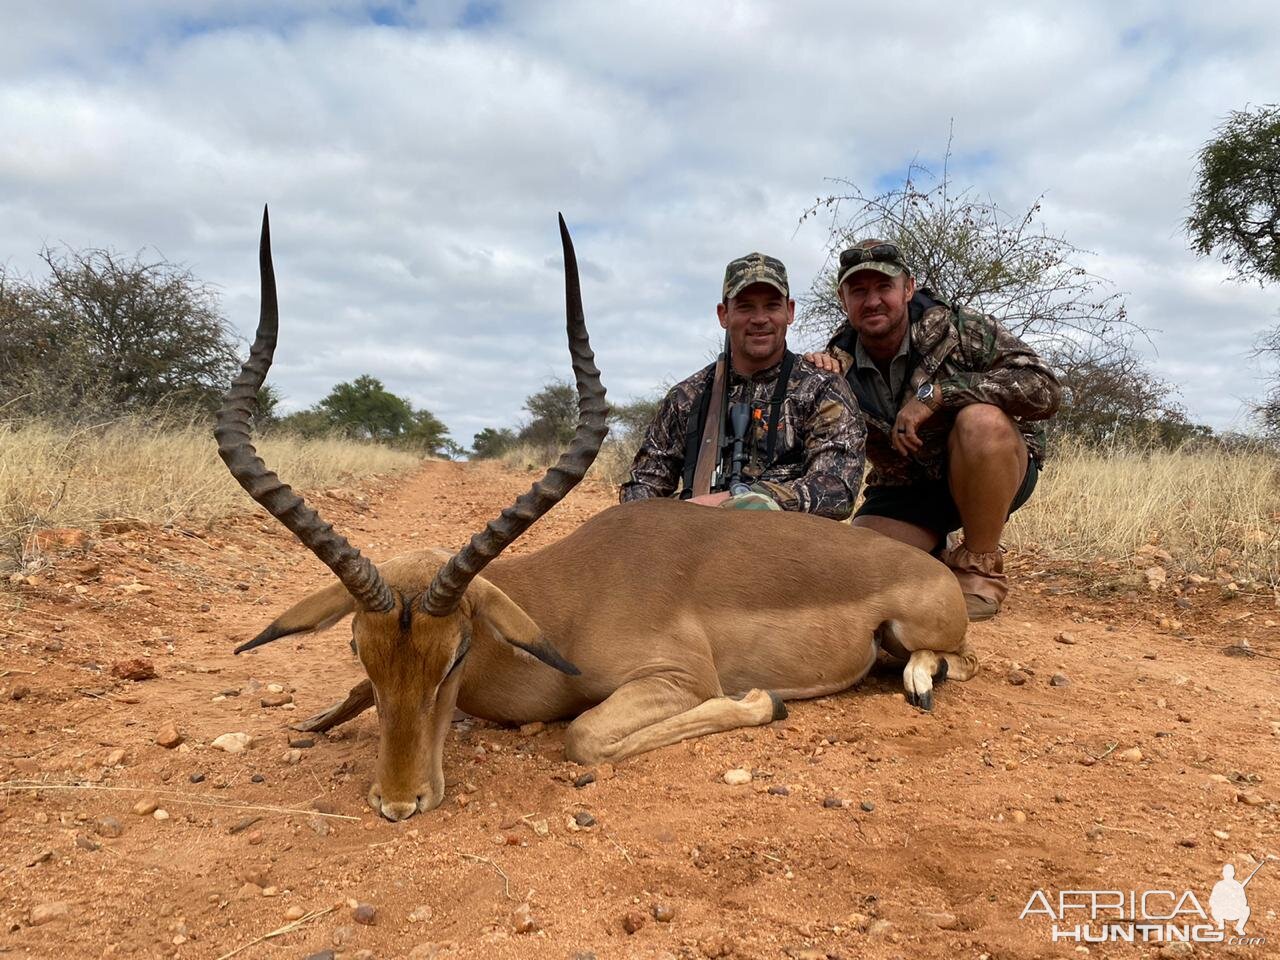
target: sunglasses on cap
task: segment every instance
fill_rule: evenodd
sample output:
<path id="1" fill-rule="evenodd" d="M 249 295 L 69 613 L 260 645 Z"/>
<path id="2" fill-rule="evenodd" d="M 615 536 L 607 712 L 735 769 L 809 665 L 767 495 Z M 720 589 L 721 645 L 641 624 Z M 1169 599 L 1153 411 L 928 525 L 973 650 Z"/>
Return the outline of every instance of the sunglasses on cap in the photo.
<path id="1" fill-rule="evenodd" d="M 868 247 L 855 247 L 844 250 L 840 256 L 840 267 L 844 269 L 868 262 L 886 262 L 905 268 L 905 263 L 898 245 L 890 243 L 881 243 Z"/>

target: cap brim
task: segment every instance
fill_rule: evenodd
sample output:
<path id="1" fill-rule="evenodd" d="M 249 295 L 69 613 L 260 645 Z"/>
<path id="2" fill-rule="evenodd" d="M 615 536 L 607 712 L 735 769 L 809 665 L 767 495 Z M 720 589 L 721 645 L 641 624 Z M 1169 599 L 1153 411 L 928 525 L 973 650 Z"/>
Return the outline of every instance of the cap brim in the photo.
<path id="1" fill-rule="evenodd" d="M 789 290 L 775 279 L 757 276 L 746 278 L 724 291 L 723 297 L 726 301 L 735 297 L 743 290 L 752 285 L 759 283 L 765 284 L 777 290 L 785 297 L 790 299 Z"/>
<path id="2" fill-rule="evenodd" d="M 880 261 L 867 261 L 850 267 L 840 275 L 836 285 L 838 287 L 844 283 L 850 276 L 859 271 L 874 271 L 890 277 L 897 277 L 906 273 L 905 269 L 896 265 Z"/>

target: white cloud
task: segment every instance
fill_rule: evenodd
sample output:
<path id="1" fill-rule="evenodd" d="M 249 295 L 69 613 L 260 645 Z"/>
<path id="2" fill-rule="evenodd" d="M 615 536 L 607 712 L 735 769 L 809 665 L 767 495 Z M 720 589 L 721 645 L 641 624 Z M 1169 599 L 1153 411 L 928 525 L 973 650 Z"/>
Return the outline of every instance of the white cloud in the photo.
<path id="1" fill-rule="evenodd" d="M 1179 382 L 1191 414 L 1219 426 L 1234 423 L 1254 369 L 1244 359 L 1253 336 L 1276 319 L 1269 297 L 1222 281 L 1221 269 L 1195 261 L 1179 232 L 1197 148 L 1228 109 L 1280 99 L 1274 64 L 1280 44 L 1280 20 L 1267 4 L 1168 4 L 986 5 L 980 15 L 942 2 L 880 16 L 839 3 L 462 4 L 392 5 L 221 2 L 131 3 L 35 9 L 0 41 L 0 256 L 32 272 L 41 243 L 157 249 L 221 288 L 226 313 L 246 336 L 256 317 L 256 228 L 261 202 L 271 201 L 283 332 L 273 377 L 295 407 L 312 403 L 335 382 L 368 372 L 439 415 L 463 443 L 481 426 L 513 423 L 525 396 L 567 371 L 555 212 L 563 209 L 576 237 L 589 323 L 606 382 L 614 396 L 641 395 L 700 366 L 717 341 L 713 310 L 725 261 L 753 248 L 786 260 L 801 291 L 824 260 L 822 227 L 795 221 L 833 175 L 868 183 L 902 172 L 912 157 L 938 158 L 954 118 L 957 177 L 1013 207 L 1044 193 L 1048 226 L 1098 254 L 1093 266 L 1127 292 L 1131 316 L 1152 326 L 1156 370 Z"/>

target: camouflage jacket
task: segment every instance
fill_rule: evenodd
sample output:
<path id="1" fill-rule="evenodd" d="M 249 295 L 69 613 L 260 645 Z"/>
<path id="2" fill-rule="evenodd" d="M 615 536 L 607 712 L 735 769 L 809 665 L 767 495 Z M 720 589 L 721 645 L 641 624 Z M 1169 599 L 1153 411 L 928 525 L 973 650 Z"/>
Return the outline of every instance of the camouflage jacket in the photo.
<path id="1" fill-rule="evenodd" d="M 900 454 L 891 446 L 890 437 L 898 410 L 880 410 L 874 400 L 874 390 L 859 388 L 854 354 L 856 335 L 846 324 L 832 338 L 825 351 L 836 358 L 859 399 L 867 425 L 866 455 L 872 467 L 867 486 L 903 485 L 944 477 L 948 436 L 957 410 L 971 403 L 988 403 L 999 407 L 1015 421 L 1036 461 L 1042 463 L 1045 451 L 1043 422 L 1057 412 L 1061 392 L 1056 377 L 1036 353 L 992 317 L 962 308 L 957 310 L 927 291 L 919 291 L 910 304 L 911 357 L 907 382 L 900 404 L 913 397 L 919 386 L 932 381 L 941 392 L 941 408 L 917 431 L 925 445 L 909 459 Z"/>
<path id="2" fill-rule="evenodd" d="M 749 378 L 730 373 L 730 403 L 747 402 L 763 410 L 763 417 L 751 420 L 745 445 L 748 461 L 743 471 L 744 481 L 773 498 L 784 510 L 807 512 L 835 519 L 848 518 L 858 494 L 864 466 L 865 427 L 856 402 L 843 379 L 796 357 L 780 412 L 773 464 L 765 464 L 770 403 L 780 374 L 780 363 Z M 715 369 L 713 363 L 673 387 L 665 397 L 636 454 L 629 479 L 620 489 L 621 502 L 672 496 L 681 484 L 689 419 L 698 415 L 699 403 Z"/>

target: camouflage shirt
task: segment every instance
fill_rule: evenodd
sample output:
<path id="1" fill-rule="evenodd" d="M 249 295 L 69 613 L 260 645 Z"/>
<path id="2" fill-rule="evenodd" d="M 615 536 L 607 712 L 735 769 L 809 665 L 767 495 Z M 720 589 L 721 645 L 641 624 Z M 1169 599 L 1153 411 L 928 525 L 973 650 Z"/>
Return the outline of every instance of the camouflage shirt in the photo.
<path id="1" fill-rule="evenodd" d="M 927 291 L 920 291 L 910 304 L 909 371 L 902 393 L 892 409 L 884 410 L 875 385 L 856 361 L 856 334 L 845 324 L 827 346 L 827 352 L 837 359 L 861 405 L 867 424 L 866 453 L 872 467 L 867 486 L 903 485 L 943 478 L 946 463 L 947 439 L 957 410 L 973 402 L 996 405 L 1015 421 L 1036 461 L 1043 462 L 1045 449 L 1043 423 L 1058 410 L 1061 390 L 1054 374 L 1033 350 L 992 317 L 962 308 L 957 310 Z M 897 452 L 889 441 L 897 412 L 922 384 L 933 382 L 941 393 L 941 408 L 917 430 L 924 446 L 909 458 Z"/>
<path id="2" fill-rule="evenodd" d="M 861 415 L 845 381 L 796 357 L 780 411 L 772 465 L 765 463 L 770 405 L 782 364 L 775 365 L 748 378 L 730 373 L 729 403 L 747 402 L 764 414 L 750 421 L 745 447 L 748 459 L 743 471 L 744 481 L 773 498 L 784 510 L 807 512 L 835 519 L 848 518 L 858 493 L 864 466 L 865 429 Z M 629 481 L 621 486 L 621 502 L 673 496 L 682 482 L 689 417 L 696 417 L 702 396 L 714 372 L 713 363 L 673 387 L 665 397 L 634 459 Z"/>

